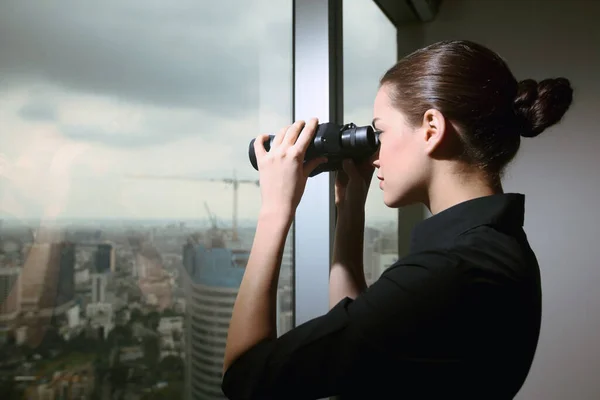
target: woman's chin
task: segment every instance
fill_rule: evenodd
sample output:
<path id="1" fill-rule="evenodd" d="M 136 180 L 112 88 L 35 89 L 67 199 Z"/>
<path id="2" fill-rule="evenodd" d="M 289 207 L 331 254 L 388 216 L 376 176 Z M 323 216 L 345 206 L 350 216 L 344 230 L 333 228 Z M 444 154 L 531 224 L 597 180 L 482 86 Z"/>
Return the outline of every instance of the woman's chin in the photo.
<path id="1" fill-rule="evenodd" d="M 387 207 L 392 208 L 399 208 L 403 207 L 408 206 L 417 202 L 417 201 L 411 199 L 411 197 L 404 193 L 400 194 L 396 194 L 392 195 L 390 192 L 386 193 L 384 190 L 384 195 L 383 197 L 384 203 Z"/>
<path id="2" fill-rule="evenodd" d="M 396 197 L 392 197 L 388 195 L 385 194 L 385 191 L 384 193 L 384 203 L 387 207 L 392 208 L 397 208 L 401 206 L 400 203 L 401 205 L 400 199 Z"/>

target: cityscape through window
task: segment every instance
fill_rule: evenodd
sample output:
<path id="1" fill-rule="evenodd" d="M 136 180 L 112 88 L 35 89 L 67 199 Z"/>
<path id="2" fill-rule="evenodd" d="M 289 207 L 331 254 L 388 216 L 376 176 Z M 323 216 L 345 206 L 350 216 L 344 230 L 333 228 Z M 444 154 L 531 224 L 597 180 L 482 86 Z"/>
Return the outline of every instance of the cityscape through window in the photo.
<path id="1" fill-rule="evenodd" d="M 396 29 L 374 2 L 369 0 L 344 0 L 343 16 L 344 92 L 344 122 L 358 121 L 362 124 L 369 124 L 373 117 L 373 103 L 378 90 L 378 82 L 388 68 L 396 62 L 397 52 Z M 398 259 L 398 210 L 389 208 L 384 204 L 379 182 L 374 176 L 371 182 L 365 210 L 365 227 L 363 257 L 365 276 L 368 286 L 377 280 L 383 271 Z"/>
<path id="2" fill-rule="evenodd" d="M 0 399 L 225 399 L 220 389 L 225 342 L 232 309 L 252 245 L 260 205 L 259 176 L 248 160 L 248 143 L 260 133 L 274 132 L 293 122 L 293 0 L 253 0 L 149 2 L 138 0 L 27 2 L 9 0 L 0 4 L 0 281 Z M 372 0 L 344 0 L 344 121 L 366 126 L 372 119 L 372 106 L 380 76 L 396 60 L 396 31 Z M 386 209 L 375 181 L 366 204 L 365 270 L 369 284 L 397 257 L 397 210 Z M 277 298 L 278 335 L 288 332 L 294 325 L 294 251 L 291 229 L 284 252 Z"/>
<path id="3" fill-rule="evenodd" d="M 252 244 L 260 200 L 257 174 L 248 161 L 248 142 L 260 132 L 277 131 L 292 120 L 292 1 L 240 1 L 215 2 L 182 0 L 171 2 L 122 1 L 82 2 L 64 0 L 56 2 L 3 2 L 0 6 L 0 141 L 1 163 L 0 200 L 0 398 L 8 399 L 222 399 L 221 384 L 224 347 L 232 308 Z M 292 328 L 292 240 L 288 240 L 282 267 L 278 301 L 278 329 L 280 334 Z"/>

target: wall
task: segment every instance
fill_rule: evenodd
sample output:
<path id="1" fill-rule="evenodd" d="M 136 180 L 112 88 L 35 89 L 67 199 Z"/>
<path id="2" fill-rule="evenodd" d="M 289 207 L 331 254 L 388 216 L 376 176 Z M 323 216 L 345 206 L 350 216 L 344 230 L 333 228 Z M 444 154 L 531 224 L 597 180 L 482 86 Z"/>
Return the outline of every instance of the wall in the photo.
<path id="1" fill-rule="evenodd" d="M 526 193 L 526 215 L 525 228 L 542 267 L 544 298 L 543 325 L 537 355 L 528 379 L 518 398 L 535 400 L 600 399 L 600 351 L 598 347 L 600 335 L 600 267 L 597 260 L 599 256 L 600 218 L 598 203 L 600 196 L 600 134 L 595 127 L 600 103 L 597 96 L 600 91 L 600 29 L 594 27 L 600 14 L 600 1 L 529 0 L 513 1 L 490 0 L 445 0 L 435 21 L 421 25 L 402 27 L 399 32 L 399 54 L 403 55 L 417 47 L 446 39 L 468 39 L 487 45 L 506 59 L 518 79 L 564 76 L 570 79 L 575 89 L 575 102 L 562 123 L 534 139 L 523 139 L 520 153 L 507 172 L 504 191 Z"/>

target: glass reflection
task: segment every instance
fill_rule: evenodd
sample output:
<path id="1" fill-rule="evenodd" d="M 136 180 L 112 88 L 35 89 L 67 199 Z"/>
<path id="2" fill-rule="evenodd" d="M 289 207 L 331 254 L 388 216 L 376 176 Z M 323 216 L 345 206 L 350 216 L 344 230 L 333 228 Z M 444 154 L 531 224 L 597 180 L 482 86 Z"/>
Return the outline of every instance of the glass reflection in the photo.
<path id="1" fill-rule="evenodd" d="M 397 61 L 396 29 L 372 0 L 345 0 L 343 12 L 344 74 L 344 120 L 368 124 L 373 118 L 373 104 L 378 88 L 378 82 L 388 68 Z M 364 267 L 366 281 L 368 286 L 377 280 L 383 271 L 398 259 L 398 210 L 388 208 L 383 201 L 383 196 L 377 179 L 372 179 L 365 209 Z"/>
<path id="2" fill-rule="evenodd" d="M 261 131 L 275 131 L 291 121 L 292 27 L 292 2 L 256 0 L 221 3 L 181 0 L 163 5 L 141 1 L 85 3 L 64 0 L 50 4 L 9 1 L 0 4 L 0 175 L 0 397 L 4 399 L 223 399 L 220 389 L 223 350 L 232 307 L 252 243 L 259 205 L 258 176 L 247 159 L 247 141 Z M 292 253 L 289 239 L 280 279 L 278 324 L 280 334 L 291 328 Z"/>

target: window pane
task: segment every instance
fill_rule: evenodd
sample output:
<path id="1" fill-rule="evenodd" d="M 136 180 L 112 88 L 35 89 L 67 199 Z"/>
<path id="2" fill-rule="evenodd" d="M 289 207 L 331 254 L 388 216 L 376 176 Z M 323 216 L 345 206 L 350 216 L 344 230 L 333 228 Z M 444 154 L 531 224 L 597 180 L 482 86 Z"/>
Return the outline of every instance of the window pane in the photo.
<path id="1" fill-rule="evenodd" d="M 387 69 L 395 63 L 397 58 L 396 29 L 372 0 L 345 0 L 343 13 L 344 73 L 344 123 L 354 122 L 358 125 L 369 125 L 373 118 L 373 103 L 378 89 L 379 81 Z M 398 257 L 398 210 L 388 208 L 384 203 L 378 180 L 373 177 L 366 205 L 366 220 L 364 250 L 364 264 L 366 280 L 369 285 L 379 277 L 383 270 L 396 261 Z"/>
<path id="2" fill-rule="evenodd" d="M 120 1 L 82 2 L 64 0 L 56 2 L 1 2 L 0 7 L 0 317 L 0 398 L 185 398 L 222 399 L 220 387 L 223 353 L 232 307 L 252 243 L 260 201 L 258 174 L 248 162 L 248 141 L 261 132 L 273 132 L 292 121 L 292 1 L 232 0 L 225 2 L 178 0 L 171 2 Z M 292 240 L 288 240 L 281 274 L 278 321 L 280 334 L 292 328 Z"/>

